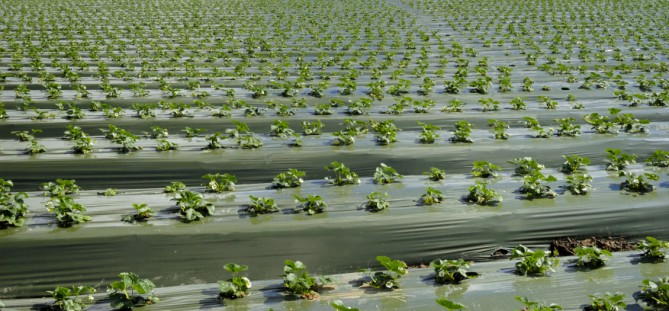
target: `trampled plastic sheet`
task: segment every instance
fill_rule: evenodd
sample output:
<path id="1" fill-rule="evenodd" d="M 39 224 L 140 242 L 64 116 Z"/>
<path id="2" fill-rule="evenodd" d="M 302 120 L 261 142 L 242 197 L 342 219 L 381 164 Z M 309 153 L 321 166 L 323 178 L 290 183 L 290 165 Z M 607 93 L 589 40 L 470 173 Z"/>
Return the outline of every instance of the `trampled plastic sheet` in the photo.
<path id="1" fill-rule="evenodd" d="M 76 197 L 76 201 L 90 207 L 91 222 L 68 228 L 58 228 L 42 206 L 47 200 L 32 192 L 29 201 L 32 213 L 24 228 L 2 230 L 0 283 L 5 297 L 39 296 L 58 285 L 106 283 L 120 272 L 133 271 L 153 280 L 159 287 L 216 282 L 225 263 L 233 262 L 250 265 L 250 276 L 255 279 L 272 279 L 281 274 L 284 259 L 304 261 L 313 272 L 322 274 L 343 273 L 374 265 L 376 256 L 385 255 L 415 264 L 439 258 L 489 260 L 491 253 L 500 248 L 509 248 L 521 243 L 534 247 L 547 247 L 551 239 L 567 236 L 623 236 L 634 239 L 650 235 L 664 239 L 669 238 L 669 228 L 665 225 L 669 215 L 666 173 L 660 170 L 662 177 L 655 192 L 639 196 L 621 193 L 618 186 L 623 179 L 596 166 L 590 166 L 594 190 L 584 197 L 563 193 L 554 199 L 523 200 L 515 191 L 522 183 L 520 178 L 504 174 L 492 185 L 505 199 L 498 207 L 483 207 L 462 203 L 460 199 L 475 180 L 465 175 L 450 174 L 443 182 L 429 182 L 425 176 L 406 176 L 401 183 L 379 185 L 364 177 L 361 184 L 341 187 L 326 185 L 324 181 L 309 180 L 300 188 L 280 190 L 267 189 L 268 184 L 240 185 L 235 192 L 204 195 L 218 207 L 214 215 L 200 222 L 186 224 L 178 221 L 171 196 L 161 193 L 159 189 L 129 190 L 114 197 L 97 196 L 94 191 L 85 191 Z M 283 212 L 255 217 L 241 216 L 239 212 L 249 202 L 249 194 L 276 198 Z M 293 195 L 320 194 L 328 205 L 327 213 L 310 216 L 292 212 L 296 205 Z M 120 221 L 121 215 L 132 212 L 131 203 L 145 202 L 159 213 L 146 224 L 127 224 Z M 390 195 L 391 209 L 378 213 L 371 213 L 362 209 L 366 195 L 373 191 L 384 191 Z M 443 191 L 446 199 L 442 205 L 423 206 L 418 201 L 428 185 Z M 552 185 L 561 193 L 563 174 L 546 169 L 562 180 Z M 632 169 L 640 173 L 642 166 L 636 165 Z"/>
<path id="2" fill-rule="evenodd" d="M 377 290 L 361 283 L 367 279 L 360 273 L 334 275 L 335 283 L 322 291 L 318 300 L 310 301 L 289 296 L 283 292 L 280 278 L 262 281 L 254 281 L 250 295 L 246 298 L 221 302 L 217 300 L 218 288 L 216 283 L 186 285 L 159 288 L 155 291 L 160 300 L 158 304 L 147 306 L 143 310 L 193 310 L 197 309 L 248 310 L 333 310 L 328 304 L 335 300 L 342 300 L 346 305 L 364 310 L 445 310 L 434 302 L 440 296 L 466 305 L 469 310 L 494 311 L 519 310 L 523 305 L 513 298 L 521 295 L 543 304 L 557 303 L 567 310 L 579 310 L 590 302 L 588 295 L 620 292 L 625 295 L 624 302 L 628 304 L 626 310 L 641 311 L 646 303 L 634 300 L 634 295 L 640 291 L 642 280 L 669 275 L 669 263 L 640 263 L 640 252 L 619 252 L 609 259 L 605 267 L 593 270 L 578 270 L 573 262 L 577 257 L 561 257 L 559 267 L 547 277 L 531 277 L 515 275 L 512 271 L 516 260 L 504 260 L 474 263 L 468 271 L 479 273 L 479 278 L 467 280 L 457 285 L 438 285 L 433 280 L 433 270 L 429 268 L 410 269 L 408 274 L 400 279 L 401 288 L 393 291 Z M 7 308 L 2 310 L 26 310 L 51 304 L 52 298 L 6 300 Z M 104 294 L 97 294 L 95 303 L 88 310 L 110 310 L 109 303 Z M 225 274 L 213 270 L 211 274 L 222 280 L 230 277 Z M 315 267 L 307 265 L 309 270 Z"/>

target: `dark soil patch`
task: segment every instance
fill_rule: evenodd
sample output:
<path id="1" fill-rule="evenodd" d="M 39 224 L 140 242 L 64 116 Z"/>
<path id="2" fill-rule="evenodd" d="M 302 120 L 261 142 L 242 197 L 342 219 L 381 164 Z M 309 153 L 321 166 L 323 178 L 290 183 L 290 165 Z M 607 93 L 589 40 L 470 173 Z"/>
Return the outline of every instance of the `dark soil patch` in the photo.
<path id="1" fill-rule="evenodd" d="M 630 251 L 636 249 L 637 243 L 635 242 L 627 242 L 624 237 L 591 237 L 583 239 L 577 239 L 568 237 L 551 241 L 550 252 L 557 251 L 560 256 L 571 256 L 575 254 L 574 249 L 580 246 L 595 246 L 601 249 L 612 251 Z"/>

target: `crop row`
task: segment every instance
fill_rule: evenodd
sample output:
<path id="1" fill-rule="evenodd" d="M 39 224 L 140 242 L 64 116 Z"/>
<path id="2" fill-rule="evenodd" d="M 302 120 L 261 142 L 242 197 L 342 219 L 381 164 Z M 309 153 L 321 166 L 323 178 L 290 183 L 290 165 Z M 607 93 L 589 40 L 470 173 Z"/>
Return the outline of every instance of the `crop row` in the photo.
<path id="1" fill-rule="evenodd" d="M 41 188 L 50 199 L 46 204 L 48 210 L 56 216 L 59 225 L 65 227 L 92 220 L 85 213 L 87 208 L 73 199 L 71 195 L 79 192 L 80 188 L 74 180 L 58 179 L 54 182 L 42 183 Z M 514 174 L 522 178 L 523 185 L 516 191 L 524 195 L 524 199 L 554 198 L 558 195 L 548 184 L 558 180 L 553 176 L 541 173 L 545 166 L 530 157 L 516 158 L 509 162 L 515 166 Z M 614 171 L 625 178 L 620 188 L 628 192 L 642 194 L 654 191 L 655 187 L 651 182 L 659 180 L 659 175 L 647 172 L 637 173 L 631 171 L 626 168 L 636 162 L 637 155 L 623 153 L 617 149 L 607 149 L 607 159 L 606 170 Z M 490 187 L 497 181 L 501 167 L 486 161 L 477 161 L 472 164 L 471 176 L 479 179 L 468 189 L 469 193 L 462 197 L 463 202 L 481 205 L 498 205 L 502 200 L 502 196 Z M 164 188 L 165 193 L 174 193 L 179 215 L 183 222 L 196 221 L 213 214 L 215 205 L 207 201 L 201 193 L 192 191 L 182 182 L 173 182 Z M 24 201 L 27 197 L 25 192 L 11 193 L 12 181 L 2 180 L 0 207 L 0 225 L 5 228 L 12 226 L 21 227 L 28 212 L 28 207 Z M 566 184 L 562 187 L 574 195 L 586 195 L 591 189 L 592 176 L 586 172 L 590 162 L 589 158 L 566 154 L 564 163 L 560 169 L 566 176 Z M 342 163 L 335 161 L 324 167 L 334 175 L 325 178 L 326 182 L 334 186 L 353 185 L 361 182 L 360 176 Z M 235 175 L 215 173 L 202 176 L 207 181 L 204 185 L 206 192 L 217 193 L 234 191 L 237 181 Z M 273 197 L 248 196 L 251 201 L 240 213 L 254 216 L 282 211 Z M 327 204 L 320 195 L 316 194 L 294 195 L 298 205 L 293 212 L 304 212 L 309 215 L 325 212 Z M 306 172 L 290 169 L 275 176 L 269 188 L 277 189 L 301 187 Z M 376 168 L 373 178 L 375 184 L 385 184 L 401 182 L 403 176 L 390 166 L 382 163 Z M 367 201 L 363 206 L 369 211 L 378 212 L 389 208 L 388 193 L 374 190 L 366 196 Z M 136 203 L 132 205 L 137 212 L 123 217 L 124 222 L 142 222 L 154 215 L 154 211 L 146 203 Z M 439 189 L 429 186 L 416 202 L 422 205 L 433 205 L 444 202 L 444 196 Z M 647 159 L 647 166 L 667 167 L 669 163 L 669 152 L 658 150 Z M 439 181 L 446 178 L 445 171 L 432 166 L 427 174 L 430 181 Z M 110 188 L 99 194 L 107 196 L 117 195 L 118 189 Z"/>
<path id="2" fill-rule="evenodd" d="M 148 279 L 141 279 L 136 273 L 124 272 L 119 274 L 120 279 L 109 284 L 107 288 L 108 300 L 112 308 L 128 310 L 147 305 L 159 303 L 159 299 L 155 293 L 156 286 Z M 321 293 L 327 294 L 337 280 L 326 276 L 315 277 L 308 273 L 306 264 L 299 261 L 285 260 L 283 270 L 283 281 L 281 287 L 287 299 L 303 298 L 309 300 L 319 299 Z M 364 274 L 362 278 L 351 282 L 381 291 L 394 291 L 402 288 L 401 279 L 411 271 L 404 261 L 392 259 L 386 256 L 377 256 L 376 261 L 386 270 L 376 271 L 368 268 L 359 270 Z M 560 262 L 555 253 L 543 250 L 532 250 L 520 244 L 511 251 L 510 260 L 516 260 L 514 271 L 518 276 L 546 277 L 556 270 Z M 434 272 L 421 278 L 438 285 L 474 282 L 481 274 L 471 271 L 472 263 L 461 259 L 455 260 L 436 259 L 429 263 Z M 244 275 L 249 266 L 229 263 L 222 267 L 233 276 L 229 279 L 218 281 L 218 300 L 223 303 L 249 296 L 252 283 L 250 279 Z M 61 310 L 81 310 L 94 301 L 95 286 L 81 286 L 63 287 L 59 286 L 48 292 L 54 300 L 52 307 Z M 567 262 L 577 270 L 586 272 L 602 268 L 613 254 L 595 246 L 580 246 L 575 249 L 576 258 Z M 643 301 L 651 308 L 660 309 L 669 302 L 667 298 L 669 278 L 659 278 L 655 280 L 647 279 L 643 281 L 641 290 L 633 295 L 635 299 Z M 637 244 L 637 249 L 643 251 L 638 258 L 632 259 L 638 263 L 651 264 L 665 261 L 669 247 L 669 242 L 648 237 Z M 584 309 L 611 311 L 626 307 L 624 294 L 619 292 L 614 294 L 591 295 L 592 304 Z M 543 305 L 523 297 L 515 298 L 526 306 L 521 310 L 557 310 L 562 308 L 557 305 Z M 464 309 L 464 305 L 449 300 L 445 296 L 437 299 L 437 303 L 449 310 Z M 359 310 L 347 307 L 339 300 L 331 300 L 331 306 L 337 310 Z"/>

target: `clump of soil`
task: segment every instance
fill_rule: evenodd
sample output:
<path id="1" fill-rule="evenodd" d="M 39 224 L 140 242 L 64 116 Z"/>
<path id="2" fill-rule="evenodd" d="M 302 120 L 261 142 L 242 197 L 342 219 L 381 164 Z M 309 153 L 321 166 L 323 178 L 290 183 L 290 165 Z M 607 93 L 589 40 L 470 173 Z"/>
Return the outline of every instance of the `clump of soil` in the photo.
<path id="1" fill-rule="evenodd" d="M 627 241 L 622 237 L 609 237 L 605 238 L 599 237 L 591 237 L 579 240 L 570 237 L 559 239 L 551 241 L 550 252 L 557 251 L 560 256 L 571 256 L 575 254 L 574 249 L 580 246 L 595 246 L 601 249 L 612 251 L 630 251 L 636 249 L 637 243 Z"/>

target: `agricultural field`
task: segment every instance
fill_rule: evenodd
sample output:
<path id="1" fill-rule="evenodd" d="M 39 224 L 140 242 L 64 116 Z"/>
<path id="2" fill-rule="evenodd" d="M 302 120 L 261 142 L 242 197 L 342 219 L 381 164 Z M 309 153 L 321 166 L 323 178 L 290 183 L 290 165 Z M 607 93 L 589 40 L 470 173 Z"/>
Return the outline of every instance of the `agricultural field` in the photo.
<path id="1" fill-rule="evenodd" d="M 3 310 L 27 310 L 55 305 L 55 310 L 106 310 L 139 307 L 154 310 L 228 309 L 235 310 L 351 310 L 457 310 L 460 303 L 473 310 L 532 310 L 583 309 L 595 294 L 627 311 L 663 306 L 651 295 L 669 295 L 669 266 L 663 261 L 669 248 L 669 169 L 669 64 L 668 1 L 486 0 L 244 0 L 122 1 L 100 0 L 8 0 L 0 2 L 0 305 Z M 553 257 L 548 245 L 557 238 L 623 237 L 641 249 L 613 254 L 604 267 L 582 264 L 583 258 L 610 257 L 587 246 L 569 257 Z M 457 284 L 441 285 L 433 280 L 440 262 L 477 272 L 476 279 L 461 271 Z M 522 270 L 530 260 L 540 260 L 541 271 Z"/>

